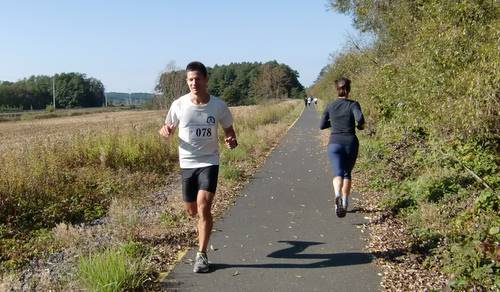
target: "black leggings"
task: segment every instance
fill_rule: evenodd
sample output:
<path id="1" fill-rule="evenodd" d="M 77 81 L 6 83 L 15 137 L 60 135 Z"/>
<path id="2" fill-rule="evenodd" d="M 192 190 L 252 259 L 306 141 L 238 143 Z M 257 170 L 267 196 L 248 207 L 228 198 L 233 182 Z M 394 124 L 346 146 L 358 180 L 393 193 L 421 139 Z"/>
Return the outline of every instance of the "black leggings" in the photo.
<path id="1" fill-rule="evenodd" d="M 356 161 L 358 153 L 359 144 L 357 140 L 353 140 L 350 144 L 328 144 L 328 155 L 331 162 L 332 170 L 334 177 L 340 176 L 346 179 L 351 179 L 351 173 Z"/>

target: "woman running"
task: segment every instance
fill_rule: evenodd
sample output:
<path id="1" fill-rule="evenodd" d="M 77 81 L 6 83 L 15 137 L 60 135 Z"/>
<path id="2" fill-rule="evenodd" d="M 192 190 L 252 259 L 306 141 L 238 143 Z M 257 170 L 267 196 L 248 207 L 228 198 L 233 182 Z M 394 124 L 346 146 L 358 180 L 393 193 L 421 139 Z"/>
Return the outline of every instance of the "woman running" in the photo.
<path id="1" fill-rule="evenodd" d="M 365 122 L 359 103 L 353 100 L 348 99 L 350 88 L 350 80 L 343 77 L 335 81 L 338 98 L 328 104 L 321 118 L 320 129 L 325 129 L 331 127 L 331 133 L 328 146 L 328 155 L 331 162 L 333 174 L 333 184 L 335 195 L 335 208 L 337 217 L 344 217 L 346 214 L 351 187 L 351 172 L 355 164 L 358 152 L 359 142 L 355 134 L 355 127 L 362 131 Z"/>

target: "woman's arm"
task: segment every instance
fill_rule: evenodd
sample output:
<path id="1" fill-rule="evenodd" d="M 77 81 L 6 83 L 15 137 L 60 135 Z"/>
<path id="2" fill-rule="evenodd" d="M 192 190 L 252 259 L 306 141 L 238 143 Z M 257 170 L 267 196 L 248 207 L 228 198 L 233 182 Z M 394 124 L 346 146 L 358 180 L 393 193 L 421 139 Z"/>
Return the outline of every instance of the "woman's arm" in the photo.
<path id="1" fill-rule="evenodd" d="M 356 121 L 357 126 L 356 127 L 357 129 L 362 130 L 364 129 L 364 126 L 365 122 L 363 114 L 361 110 L 360 104 L 357 102 L 355 102 L 352 109 L 353 111 L 354 117 Z"/>
<path id="2" fill-rule="evenodd" d="M 331 123 L 330 121 L 328 107 L 327 107 L 323 113 L 321 119 L 320 124 L 320 128 L 321 130 L 326 129 L 331 127 Z"/>

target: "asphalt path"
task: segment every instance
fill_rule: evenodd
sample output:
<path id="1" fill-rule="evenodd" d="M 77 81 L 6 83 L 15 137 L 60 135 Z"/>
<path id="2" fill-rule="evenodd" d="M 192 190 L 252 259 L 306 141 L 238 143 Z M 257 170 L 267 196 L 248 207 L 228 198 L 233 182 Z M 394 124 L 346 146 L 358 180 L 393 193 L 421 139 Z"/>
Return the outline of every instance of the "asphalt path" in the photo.
<path id="1" fill-rule="evenodd" d="M 314 108 L 306 108 L 302 114 L 242 192 L 235 205 L 215 225 L 210 241 L 211 248 L 207 253 L 212 270 L 205 274 L 192 273 L 195 249 L 189 251 L 162 283 L 162 287 L 166 291 L 379 291 L 380 279 L 372 257 L 364 248 L 363 234 L 357 226 L 366 223 L 363 212 L 350 211 L 345 218 L 337 218 L 333 208 L 333 194 L 331 186 L 331 171 L 325 148 L 320 145 L 319 115 Z M 355 209 L 356 192 L 349 203 Z"/>

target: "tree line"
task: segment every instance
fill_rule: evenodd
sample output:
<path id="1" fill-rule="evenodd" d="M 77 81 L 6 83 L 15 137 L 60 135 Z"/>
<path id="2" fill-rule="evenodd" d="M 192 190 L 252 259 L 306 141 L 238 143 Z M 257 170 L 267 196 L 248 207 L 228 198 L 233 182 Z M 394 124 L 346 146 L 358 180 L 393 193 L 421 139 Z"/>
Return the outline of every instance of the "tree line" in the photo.
<path id="1" fill-rule="evenodd" d="M 53 81 L 55 89 L 55 103 L 57 108 L 91 107 L 102 106 L 105 100 L 104 95 L 104 86 L 101 81 L 94 78 L 88 78 L 85 74 L 79 73 L 61 73 L 53 76 L 40 75 L 27 78 L 14 82 L 4 81 L 0 81 L 0 107 L 5 109 L 14 108 L 22 110 L 39 109 L 43 109 L 53 104 Z"/>
<path id="2" fill-rule="evenodd" d="M 208 90 L 212 94 L 220 97 L 232 106 L 253 104 L 272 99 L 297 98 L 304 98 L 306 94 L 304 88 L 298 80 L 299 73 L 288 66 L 274 61 L 265 63 L 251 62 L 233 63 L 226 65 L 217 65 L 207 68 L 209 76 Z M 53 104 L 53 81 L 55 86 L 55 104 L 57 108 L 91 107 L 102 106 L 105 101 L 105 94 L 102 82 L 94 78 L 87 78 L 85 74 L 79 73 L 61 73 L 53 76 L 37 75 L 14 82 L 0 81 L 0 109 L 4 110 L 13 109 L 19 110 L 44 109 Z M 186 75 L 184 70 L 176 68 L 175 64 L 169 63 L 165 72 L 161 74 L 155 89 L 157 93 L 152 101 L 148 101 L 148 107 L 165 108 L 176 98 L 189 92 L 185 81 Z"/>
<path id="3" fill-rule="evenodd" d="M 208 89 L 211 94 L 220 97 L 232 106 L 254 104 L 267 100 L 273 99 L 296 98 L 304 98 L 306 94 L 304 88 L 298 80 L 299 74 L 287 65 L 273 61 L 264 63 L 254 62 L 231 63 L 228 65 L 217 65 L 207 68 L 209 76 Z M 176 98 L 185 94 L 189 91 L 185 81 L 186 77 L 185 71 L 176 67 L 174 63 L 170 63 L 160 77 L 155 89 L 158 94 L 154 100 L 155 105 L 160 108 L 165 108 Z"/>

